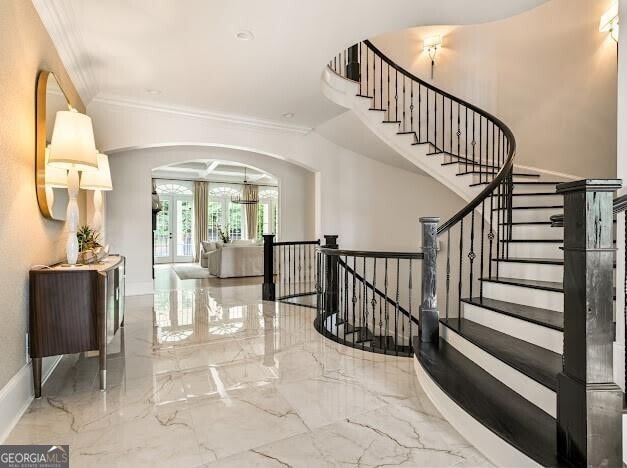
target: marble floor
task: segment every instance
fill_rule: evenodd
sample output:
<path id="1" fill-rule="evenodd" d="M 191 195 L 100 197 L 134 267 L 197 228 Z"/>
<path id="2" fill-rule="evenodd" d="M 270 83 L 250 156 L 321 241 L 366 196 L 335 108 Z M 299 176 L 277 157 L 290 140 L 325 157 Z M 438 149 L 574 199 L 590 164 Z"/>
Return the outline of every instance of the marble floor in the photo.
<path id="1" fill-rule="evenodd" d="M 417 383 L 412 360 L 368 353 L 344 347 L 321 337 L 312 326 L 315 309 L 260 301 L 260 279 L 226 280 L 180 280 L 168 265 L 158 267 L 154 296 L 127 297 L 125 327 L 111 347 L 108 372 L 109 388 L 105 393 L 98 390 L 97 356 L 65 356 L 43 388 L 43 397 L 33 402 L 5 443 L 70 444 L 71 466 L 267 467 L 375 467 L 488 466 L 488 462 L 439 415 Z"/>

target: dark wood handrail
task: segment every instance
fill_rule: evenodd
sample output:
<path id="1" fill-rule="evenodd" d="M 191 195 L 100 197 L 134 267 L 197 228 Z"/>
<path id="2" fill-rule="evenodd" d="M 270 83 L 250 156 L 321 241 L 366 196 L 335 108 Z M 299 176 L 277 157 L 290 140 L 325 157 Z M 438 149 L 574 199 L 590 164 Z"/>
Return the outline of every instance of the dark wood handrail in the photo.
<path id="1" fill-rule="evenodd" d="M 332 256 L 347 256 L 363 258 L 377 258 L 400 259 L 423 259 L 423 252 L 394 252 L 372 251 L 338 249 L 321 247 L 317 250 L 327 255 Z"/>
<path id="2" fill-rule="evenodd" d="M 273 246 L 283 246 L 304 245 L 318 245 L 320 244 L 320 240 L 316 240 L 312 241 L 291 241 L 277 242 L 273 242 Z"/>
<path id="3" fill-rule="evenodd" d="M 467 205 L 445 222 L 438 227 L 437 233 L 440 235 L 446 232 L 477 208 L 505 179 L 510 171 L 513 167 L 514 160 L 516 153 L 516 141 L 513 133 L 507 125 L 498 118 L 474 105 L 452 95 L 424 81 L 394 62 L 385 55 L 375 46 L 368 40 L 363 42 L 377 55 L 390 66 L 410 79 L 415 81 L 429 89 L 473 111 L 491 121 L 502 131 L 506 138 L 508 143 L 508 152 L 507 157 L 503 165 L 489 184 L 471 201 Z"/>

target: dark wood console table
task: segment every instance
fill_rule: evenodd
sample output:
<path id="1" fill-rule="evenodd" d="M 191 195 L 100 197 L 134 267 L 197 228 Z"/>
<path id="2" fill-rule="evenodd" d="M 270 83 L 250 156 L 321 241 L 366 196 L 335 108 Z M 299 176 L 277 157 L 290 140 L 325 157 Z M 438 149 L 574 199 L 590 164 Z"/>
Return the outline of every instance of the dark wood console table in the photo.
<path id="1" fill-rule="evenodd" d="M 41 397 L 42 358 L 51 356 L 99 350 L 100 390 L 106 390 L 107 345 L 124 322 L 125 257 L 112 255 L 107 257 L 99 264 L 71 267 L 65 267 L 58 265 L 37 268 L 30 270 L 30 353 L 32 361 L 35 397 Z"/>

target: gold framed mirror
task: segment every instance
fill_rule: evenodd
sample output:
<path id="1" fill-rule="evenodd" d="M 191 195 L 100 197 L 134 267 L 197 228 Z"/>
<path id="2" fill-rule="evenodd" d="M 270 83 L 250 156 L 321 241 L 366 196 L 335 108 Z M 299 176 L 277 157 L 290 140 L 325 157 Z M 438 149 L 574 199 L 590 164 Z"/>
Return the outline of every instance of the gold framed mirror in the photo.
<path id="1" fill-rule="evenodd" d="M 37 78 L 36 101 L 36 188 L 38 205 L 42 214 L 47 218 L 60 221 L 65 221 L 68 201 L 67 184 L 67 171 L 47 167 L 47 148 L 50 143 L 56 114 L 58 111 L 70 109 L 71 105 L 66 95 L 52 72 L 41 70 Z"/>

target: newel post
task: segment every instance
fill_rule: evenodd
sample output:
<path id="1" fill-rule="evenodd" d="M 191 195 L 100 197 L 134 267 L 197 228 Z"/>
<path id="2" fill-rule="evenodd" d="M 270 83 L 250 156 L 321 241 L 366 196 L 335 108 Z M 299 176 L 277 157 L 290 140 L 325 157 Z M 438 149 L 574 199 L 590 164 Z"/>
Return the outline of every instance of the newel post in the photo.
<path id="1" fill-rule="evenodd" d="M 325 276 L 325 280 L 326 286 L 324 302 L 325 306 L 325 312 L 330 315 L 339 311 L 339 273 L 338 256 L 334 255 L 326 255 Z M 337 242 L 339 235 L 325 235 L 325 243 L 324 248 L 333 249 L 338 249 L 339 246 Z"/>
<path id="2" fill-rule="evenodd" d="M 422 225 L 422 250 L 423 254 L 422 267 L 422 278 L 421 301 L 419 321 L 419 334 L 421 342 L 437 342 L 439 337 L 439 318 L 437 306 L 437 286 L 436 282 L 437 272 L 436 266 L 437 254 L 437 227 L 440 217 L 421 217 L 420 221 Z"/>
<path id="3" fill-rule="evenodd" d="M 557 192 L 564 194 L 564 329 L 563 370 L 558 376 L 557 403 L 557 450 L 559 458 L 573 466 L 622 466 L 622 390 L 613 380 L 613 259 L 614 255 L 613 236 L 613 194 L 621 185 L 620 180 L 581 180 L 558 185 Z"/>
<path id="4" fill-rule="evenodd" d="M 355 81 L 359 81 L 360 79 L 359 46 L 356 44 L 348 48 L 346 71 L 347 79 Z"/>
<path id="5" fill-rule="evenodd" d="M 274 265 L 274 234 L 264 234 L 264 280 L 262 290 L 262 299 L 266 301 L 275 301 Z"/>

